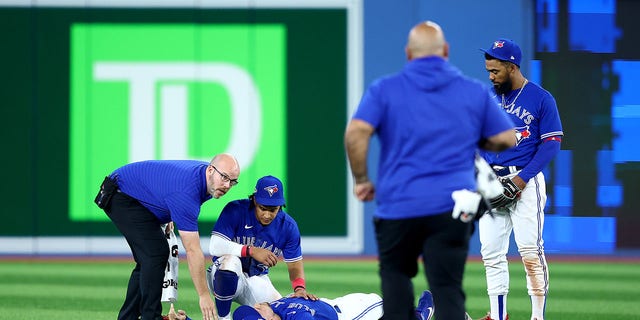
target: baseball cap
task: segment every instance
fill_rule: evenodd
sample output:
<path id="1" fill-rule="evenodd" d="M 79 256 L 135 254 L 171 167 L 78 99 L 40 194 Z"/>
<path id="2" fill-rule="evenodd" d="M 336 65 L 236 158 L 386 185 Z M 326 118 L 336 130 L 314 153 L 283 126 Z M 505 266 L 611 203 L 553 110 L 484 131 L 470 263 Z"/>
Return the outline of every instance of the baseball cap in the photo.
<path id="1" fill-rule="evenodd" d="M 259 313 L 257 310 L 250 306 L 244 305 L 242 305 L 237 308 L 233 313 L 232 318 L 235 320 L 265 320 Z"/>
<path id="2" fill-rule="evenodd" d="M 254 193 L 254 198 L 258 204 L 265 206 L 283 206 L 285 202 L 282 182 L 277 178 L 273 176 L 269 175 L 270 176 L 265 176 L 259 179 L 257 182 Z"/>
<path id="3" fill-rule="evenodd" d="M 482 51 L 491 56 L 500 60 L 509 62 L 513 63 L 519 67 L 521 62 L 522 54 L 520 47 L 513 41 L 508 39 L 500 39 L 495 41 L 494 41 L 489 49 L 479 49 Z"/>

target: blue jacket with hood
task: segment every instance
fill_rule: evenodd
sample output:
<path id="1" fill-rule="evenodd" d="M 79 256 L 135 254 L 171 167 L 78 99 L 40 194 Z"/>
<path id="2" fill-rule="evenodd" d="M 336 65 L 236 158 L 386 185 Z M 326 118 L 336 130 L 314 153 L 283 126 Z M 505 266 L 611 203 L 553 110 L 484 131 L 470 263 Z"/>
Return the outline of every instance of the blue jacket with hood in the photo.
<path id="1" fill-rule="evenodd" d="M 454 203 L 451 197 L 452 190 L 465 189 L 475 190 L 474 155 L 480 141 L 514 127 L 512 123 L 493 98 L 489 88 L 478 81 L 467 77 L 441 57 L 426 57 L 409 61 L 401 72 L 379 79 L 372 83 L 363 96 L 353 118 L 363 120 L 374 127 L 380 143 L 380 157 L 376 190 L 377 206 L 375 216 L 387 219 L 400 219 L 440 214 L 452 211 Z"/>

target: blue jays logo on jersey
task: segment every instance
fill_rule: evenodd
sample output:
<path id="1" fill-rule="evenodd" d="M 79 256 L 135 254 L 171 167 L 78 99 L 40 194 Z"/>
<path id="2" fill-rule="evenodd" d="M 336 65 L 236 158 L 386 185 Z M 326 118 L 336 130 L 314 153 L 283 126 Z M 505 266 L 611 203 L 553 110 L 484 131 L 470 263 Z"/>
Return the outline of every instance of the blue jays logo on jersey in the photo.
<path id="1" fill-rule="evenodd" d="M 263 189 L 268 192 L 270 197 L 274 195 L 273 194 L 277 193 L 279 190 L 276 184 L 272 186 L 268 186 Z"/>
<path id="2" fill-rule="evenodd" d="M 529 126 L 526 126 L 522 127 L 516 127 L 514 128 L 516 132 L 516 146 L 520 144 L 523 140 L 528 138 L 531 136 L 531 132 L 529 130 Z"/>

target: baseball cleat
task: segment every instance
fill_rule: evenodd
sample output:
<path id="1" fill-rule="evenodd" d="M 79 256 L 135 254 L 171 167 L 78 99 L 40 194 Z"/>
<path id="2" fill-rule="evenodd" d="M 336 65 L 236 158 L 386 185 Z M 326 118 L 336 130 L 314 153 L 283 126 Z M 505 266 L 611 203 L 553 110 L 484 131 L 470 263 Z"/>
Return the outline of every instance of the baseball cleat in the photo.
<path id="1" fill-rule="evenodd" d="M 419 300 L 418 305 L 415 311 L 417 317 L 421 320 L 429 320 L 433 317 L 435 310 L 432 294 L 429 290 L 424 290 Z"/>

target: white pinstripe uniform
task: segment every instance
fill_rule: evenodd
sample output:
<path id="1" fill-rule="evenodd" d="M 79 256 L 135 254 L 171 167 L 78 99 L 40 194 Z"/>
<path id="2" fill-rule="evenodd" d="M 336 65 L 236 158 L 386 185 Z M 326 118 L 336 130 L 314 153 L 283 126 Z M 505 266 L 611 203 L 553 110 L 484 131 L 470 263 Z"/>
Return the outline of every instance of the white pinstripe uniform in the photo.
<path id="1" fill-rule="evenodd" d="M 487 288 L 491 305 L 490 319 L 505 320 L 507 316 L 507 295 L 509 291 L 509 274 L 507 256 L 510 235 L 513 231 L 517 247 L 525 268 L 528 293 L 531 298 L 532 309 L 531 320 L 543 320 L 549 283 L 548 267 L 544 251 L 543 233 L 545 204 L 547 199 L 545 178 L 542 171 L 560 149 L 560 144 L 563 133 L 557 105 L 552 95 L 537 84 L 529 82 L 521 73 L 519 67 L 522 55 L 520 48 L 512 41 L 505 38 L 494 42 L 490 49 L 484 50 L 489 77 L 499 95 L 500 105 L 513 121 L 516 133 L 516 146 L 503 152 L 484 155 L 487 162 L 493 166 L 498 176 L 506 177 L 521 183 L 520 178 L 526 183 L 517 201 L 505 207 L 494 209 L 494 217 L 487 215 L 480 219 L 479 230 L 482 254 L 486 272 Z M 522 85 L 513 91 L 515 81 Z M 502 63 L 505 61 L 510 62 L 517 67 Z"/>

